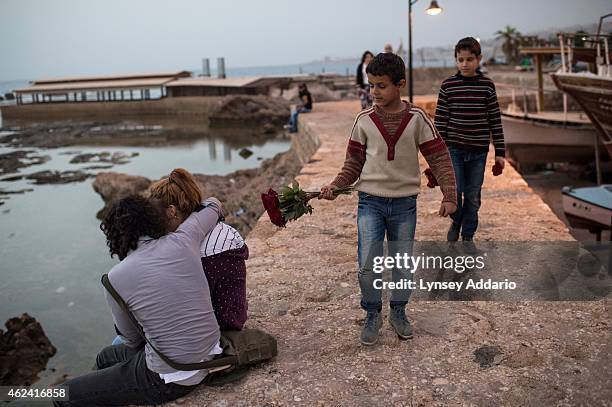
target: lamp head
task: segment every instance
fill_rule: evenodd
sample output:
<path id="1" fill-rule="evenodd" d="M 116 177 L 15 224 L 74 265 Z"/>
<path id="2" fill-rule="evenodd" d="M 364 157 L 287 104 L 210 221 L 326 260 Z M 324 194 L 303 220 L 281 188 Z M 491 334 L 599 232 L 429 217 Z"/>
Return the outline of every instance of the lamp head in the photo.
<path id="1" fill-rule="evenodd" d="M 426 9 L 426 13 L 429 15 L 437 15 L 441 13 L 443 9 L 440 7 L 439 6 L 436 0 L 432 0 L 429 7 Z"/>

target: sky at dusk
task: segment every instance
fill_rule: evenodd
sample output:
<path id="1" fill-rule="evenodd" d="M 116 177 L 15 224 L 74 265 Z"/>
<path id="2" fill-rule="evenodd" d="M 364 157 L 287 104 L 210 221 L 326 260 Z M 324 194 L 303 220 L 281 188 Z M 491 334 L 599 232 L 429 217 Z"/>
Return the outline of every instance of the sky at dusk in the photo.
<path id="1" fill-rule="evenodd" d="M 199 69 L 203 57 L 211 57 L 211 64 L 219 56 L 225 56 L 227 67 L 241 67 L 296 64 L 331 57 L 359 57 L 364 50 L 381 51 L 385 43 L 391 42 L 396 48 L 401 38 L 405 43 L 407 35 L 407 0 L 313 0 L 302 2 L 286 0 L 228 0 L 224 1 L 192 0 L 159 1 L 154 0 L 0 0 L 0 81 L 76 75 L 96 75 L 190 69 Z M 551 28 L 596 23 L 601 15 L 612 12 L 612 2 L 605 0 L 569 1 L 539 0 L 489 1 L 481 0 L 438 0 L 444 12 L 434 17 L 424 14 L 430 1 L 420 0 L 414 7 L 414 47 L 451 45 L 460 38 L 469 35 L 482 38 L 491 38 L 497 30 L 510 25 L 525 33 Z"/>

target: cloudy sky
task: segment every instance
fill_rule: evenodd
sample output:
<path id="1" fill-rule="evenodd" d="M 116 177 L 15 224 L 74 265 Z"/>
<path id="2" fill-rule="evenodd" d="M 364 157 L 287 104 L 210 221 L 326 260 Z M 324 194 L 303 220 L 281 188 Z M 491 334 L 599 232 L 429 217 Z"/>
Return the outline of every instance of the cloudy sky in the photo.
<path id="1" fill-rule="evenodd" d="M 396 45 L 407 37 L 407 0 L 223 0 L 179 0 L 169 1 L 147 0 L 0 0 L 0 80 L 14 80 L 73 75 L 89 75 L 189 69 L 198 69 L 202 57 L 210 57 L 212 62 L 219 56 L 226 57 L 226 67 L 238 67 L 293 64 L 321 59 L 326 56 L 339 57 L 360 56 L 364 49 L 379 51 L 387 41 Z M 438 0 L 445 12 L 434 17 L 424 14 L 430 0 L 421 0 L 414 7 L 414 47 L 448 45 L 467 35 L 489 38 L 499 29 L 510 24 L 525 33 L 547 28 L 593 23 L 602 15 L 612 11 L 611 0 Z"/>

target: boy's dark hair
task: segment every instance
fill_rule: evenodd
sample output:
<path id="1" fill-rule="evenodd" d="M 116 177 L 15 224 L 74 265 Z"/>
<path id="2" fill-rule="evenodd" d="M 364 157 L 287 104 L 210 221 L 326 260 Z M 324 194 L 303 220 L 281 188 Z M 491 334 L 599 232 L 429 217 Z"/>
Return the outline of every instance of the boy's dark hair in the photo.
<path id="1" fill-rule="evenodd" d="M 386 75 L 390 77 L 394 85 L 398 85 L 400 81 L 406 78 L 405 65 L 401 57 L 393 53 L 379 53 L 367 66 L 366 73 L 378 76 Z"/>
<path id="2" fill-rule="evenodd" d="M 156 239 L 166 234 L 167 223 L 162 208 L 161 202 L 158 204 L 149 199 L 139 196 L 134 195 L 122 199 L 114 203 L 106 215 L 100 226 L 106 237 L 111 257 L 117 255 L 121 261 L 127 256 L 130 250 L 135 250 L 138 245 L 138 241 L 141 236 L 148 236 Z"/>
<path id="3" fill-rule="evenodd" d="M 466 50 L 473 54 L 477 57 L 481 55 L 481 47 L 479 42 L 475 38 L 471 37 L 464 37 L 455 45 L 454 55 L 456 59 L 458 53 L 463 50 Z"/>

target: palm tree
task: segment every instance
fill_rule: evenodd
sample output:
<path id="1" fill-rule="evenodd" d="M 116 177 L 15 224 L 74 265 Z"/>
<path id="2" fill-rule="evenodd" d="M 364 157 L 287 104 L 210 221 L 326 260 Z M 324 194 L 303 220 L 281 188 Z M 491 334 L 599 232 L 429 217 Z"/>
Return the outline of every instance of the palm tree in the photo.
<path id="1" fill-rule="evenodd" d="M 516 29 L 510 26 L 506 26 L 504 30 L 499 30 L 495 33 L 498 40 L 503 40 L 502 51 L 505 55 L 507 64 L 517 64 L 519 59 L 518 50 L 519 45 L 521 36 L 520 32 Z"/>

